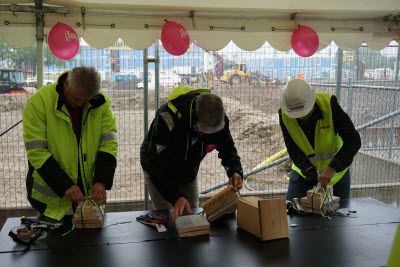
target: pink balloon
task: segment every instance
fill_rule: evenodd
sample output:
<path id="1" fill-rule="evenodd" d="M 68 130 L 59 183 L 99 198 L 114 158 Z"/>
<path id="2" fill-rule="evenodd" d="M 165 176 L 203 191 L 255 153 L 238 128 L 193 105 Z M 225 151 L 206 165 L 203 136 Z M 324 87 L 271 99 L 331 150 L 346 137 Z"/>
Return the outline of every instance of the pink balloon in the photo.
<path id="1" fill-rule="evenodd" d="M 312 55 L 317 51 L 319 44 L 319 39 L 317 33 L 311 28 L 307 26 L 299 25 L 297 29 L 293 32 L 291 39 L 291 45 L 296 54 L 303 57 L 308 57 Z"/>
<path id="2" fill-rule="evenodd" d="M 167 21 L 162 29 L 161 38 L 162 44 L 165 50 L 172 55 L 179 56 L 183 54 L 188 50 L 190 43 L 190 39 L 187 30 L 181 25 L 177 23 L 171 21 Z"/>
<path id="3" fill-rule="evenodd" d="M 79 49 L 79 38 L 77 34 L 74 29 L 67 25 L 62 23 L 57 23 L 51 30 L 48 37 L 48 44 L 50 49 L 55 56 L 59 58 L 64 60 L 68 60 L 74 57 L 77 53 Z"/>

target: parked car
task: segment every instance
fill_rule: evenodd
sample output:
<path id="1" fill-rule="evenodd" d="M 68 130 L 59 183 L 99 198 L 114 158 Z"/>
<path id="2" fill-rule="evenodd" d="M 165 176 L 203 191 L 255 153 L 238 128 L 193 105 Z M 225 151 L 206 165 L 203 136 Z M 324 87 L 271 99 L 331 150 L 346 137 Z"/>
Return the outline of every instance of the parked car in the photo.
<path id="1" fill-rule="evenodd" d="M 37 76 L 33 76 L 35 77 L 28 78 L 25 82 L 27 86 L 36 87 L 37 85 Z M 55 82 L 52 80 L 45 79 L 45 77 L 43 77 L 43 85 L 49 85 L 53 83 Z"/>
<path id="2" fill-rule="evenodd" d="M 180 76 L 174 73 L 164 71 L 160 71 L 159 76 L 159 84 L 162 86 L 172 85 L 175 86 L 179 85 L 180 81 Z M 150 70 L 148 72 L 148 89 L 153 90 L 155 89 L 155 76 L 154 71 Z M 138 83 L 137 86 L 138 89 L 143 89 L 144 87 L 144 81 L 143 83 L 144 77 L 143 72 L 140 72 L 140 77 L 142 80 L 142 82 Z"/>

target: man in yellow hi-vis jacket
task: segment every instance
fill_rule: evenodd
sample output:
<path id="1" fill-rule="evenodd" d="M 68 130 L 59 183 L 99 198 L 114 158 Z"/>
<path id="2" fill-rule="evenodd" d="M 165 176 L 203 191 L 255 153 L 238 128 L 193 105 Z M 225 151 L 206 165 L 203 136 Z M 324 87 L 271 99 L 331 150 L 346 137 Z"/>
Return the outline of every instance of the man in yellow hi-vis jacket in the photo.
<path id="1" fill-rule="evenodd" d="M 56 83 L 45 86 L 29 98 L 23 112 L 23 134 L 28 160 L 29 167 L 26 183 L 27 187 L 28 199 L 32 206 L 44 216 L 58 221 L 64 218 L 69 212 L 73 203 L 82 200 L 87 196 L 91 196 L 100 204 L 104 204 L 107 196 L 106 190 L 111 189 L 116 165 L 116 158 L 118 149 L 116 121 L 111 109 L 110 100 L 100 89 L 100 77 L 95 68 L 77 67 L 60 75 Z"/>
<path id="2" fill-rule="evenodd" d="M 284 139 L 289 155 L 293 162 L 290 178 L 287 199 L 300 198 L 306 196 L 306 192 L 319 182 L 322 186 L 333 185 L 334 195 L 339 196 L 341 200 L 348 199 L 350 195 L 350 174 L 348 168 L 352 162 L 355 155 L 361 146 L 361 139 L 350 118 L 341 108 L 334 95 L 314 92 L 313 88 L 302 79 L 293 79 L 287 83 L 282 92 L 281 106 L 279 110 L 280 124 Z"/>

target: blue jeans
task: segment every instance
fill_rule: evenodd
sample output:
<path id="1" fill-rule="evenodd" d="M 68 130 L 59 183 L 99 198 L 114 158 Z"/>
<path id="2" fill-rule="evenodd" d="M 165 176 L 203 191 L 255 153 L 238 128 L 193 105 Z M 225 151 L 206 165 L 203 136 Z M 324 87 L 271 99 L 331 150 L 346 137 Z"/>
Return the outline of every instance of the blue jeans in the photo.
<path id="1" fill-rule="evenodd" d="M 308 190 L 312 189 L 312 185 L 307 184 L 304 178 L 297 173 L 296 171 L 292 170 L 290 174 L 290 179 L 286 199 L 291 201 L 295 198 L 301 198 L 306 196 Z M 340 201 L 349 199 L 350 195 L 350 183 L 351 185 L 350 176 L 350 171 L 348 170 L 344 175 L 333 187 L 333 195 L 340 197 Z"/>

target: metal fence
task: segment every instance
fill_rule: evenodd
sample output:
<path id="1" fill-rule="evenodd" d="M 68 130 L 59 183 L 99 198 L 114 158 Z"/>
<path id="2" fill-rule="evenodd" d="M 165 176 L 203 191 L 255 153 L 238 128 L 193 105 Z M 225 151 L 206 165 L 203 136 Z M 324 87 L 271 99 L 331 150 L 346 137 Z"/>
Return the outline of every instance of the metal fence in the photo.
<path id="1" fill-rule="evenodd" d="M 357 127 L 400 109 L 398 93 L 398 65 L 399 59 L 398 44 L 394 42 L 381 51 L 375 52 L 364 46 L 350 52 L 339 50 L 334 43 L 309 58 L 301 58 L 292 51 L 282 52 L 276 50 L 267 43 L 256 51 L 249 52 L 240 50 L 232 43 L 220 51 L 207 51 L 195 42 L 183 56 L 173 58 L 157 42 L 145 51 L 139 51 L 120 46 L 107 49 L 97 49 L 82 45 L 77 56 L 68 62 L 54 58 L 46 45 L 44 51 L 44 84 L 56 81 L 60 73 L 76 66 L 95 66 L 102 76 L 102 90 L 111 98 L 113 111 L 117 121 L 119 143 L 118 164 L 113 188 L 109 194 L 109 201 L 116 203 L 136 202 L 144 203 L 145 196 L 143 176 L 140 164 L 139 150 L 146 129 L 154 117 L 156 108 L 166 102 L 169 94 L 175 87 L 182 84 L 197 88 L 209 88 L 223 99 L 230 124 L 232 134 L 246 173 L 260 167 L 261 163 L 273 165 L 249 177 L 241 194 L 261 194 L 267 197 L 276 197 L 285 194 L 291 163 L 287 160 L 274 164 L 275 160 L 283 156 L 285 147 L 280 129 L 277 111 L 280 106 L 280 91 L 288 79 L 299 77 L 313 84 L 316 91 L 336 94 L 342 107 L 351 117 Z M 0 70 L 9 69 L 23 70 L 26 93 L 0 93 L 0 208 L 19 208 L 27 205 L 25 183 L 27 163 L 22 135 L 22 123 L 18 124 L 22 117 L 23 108 L 30 95 L 35 92 L 36 48 L 12 48 L 0 38 Z M 355 158 L 351 168 L 353 197 L 370 196 L 390 204 L 398 206 L 400 182 L 399 117 L 394 116 L 361 130 L 362 148 Z M 215 151 L 208 155 L 202 163 L 198 176 L 200 190 L 205 198 L 219 191 L 208 190 L 216 185 L 226 182 L 227 178 Z M 157 74 L 155 63 L 144 64 L 144 55 L 157 56 L 158 50 L 160 91 L 155 90 Z M 229 71 L 236 68 L 251 69 L 251 76 L 237 80 Z M 148 66 L 148 92 L 142 89 Z"/>

